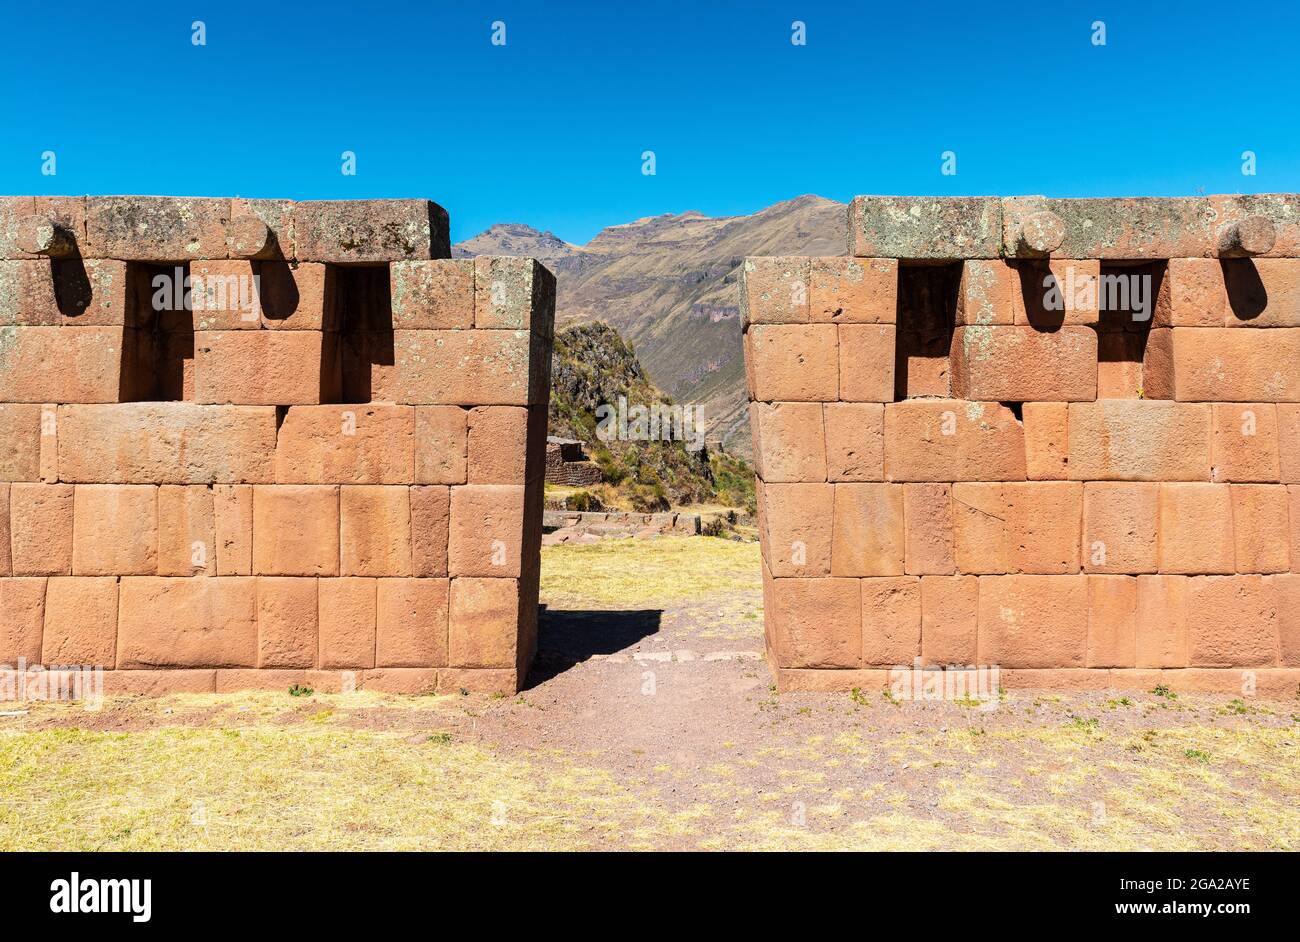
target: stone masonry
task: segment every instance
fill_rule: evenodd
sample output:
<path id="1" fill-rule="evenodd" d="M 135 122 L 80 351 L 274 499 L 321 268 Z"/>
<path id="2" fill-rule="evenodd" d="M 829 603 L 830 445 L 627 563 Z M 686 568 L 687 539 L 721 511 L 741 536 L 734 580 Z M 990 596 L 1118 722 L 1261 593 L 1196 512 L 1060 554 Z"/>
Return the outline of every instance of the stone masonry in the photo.
<path id="1" fill-rule="evenodd" d="M 105 692 L 217 691 L 303 684 L 327 690 L 355 687 L 404 692 L 518 689 L 535 649 L 546 422 L 554 304 L 554 277 L 532 259 L 450 260 L 447 213 L 424 200 L 312 201 L 129 197 L 0 198 L 0 663 L 12 668 L 104 667 Z"/>
<path id="2" fill-rule="evenodd" d="M 1300 682 L 1300 195 L 1263 195 L 1168 199 L 924 198 L 859 197 L 849 206 L 849 257 L 746 259 L 740 285 L 751 422 L 757 462 L 768 656 L 781 689 L 880 689 L 897 665 L 998 667 L 1004 687 L 1152 688 L 1294 695 Z"/>

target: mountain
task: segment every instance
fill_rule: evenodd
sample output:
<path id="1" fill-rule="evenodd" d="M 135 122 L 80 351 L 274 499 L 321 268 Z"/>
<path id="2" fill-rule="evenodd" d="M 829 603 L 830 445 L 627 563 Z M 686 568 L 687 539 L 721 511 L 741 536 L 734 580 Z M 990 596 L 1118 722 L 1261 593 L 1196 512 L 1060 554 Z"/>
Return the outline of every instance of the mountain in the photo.
<path id="1" fill-rule="evenodd" d="M 732 452 L 751 454 L 745 397 L 737 275 L 745 255 L 841 255 L 845 250 L 847 231 L 846 205 L 808 194 L 746 216 L 709 217 L 695 211 L 649 217 L 604 229 L 583 247 L 566 243 L 550 233 L 519 224 L 497 225 L 453 248 L 457 258 L 483 254 L 532 255 L 547 264 L 557 275 L 557 326 L 604 321 L 616 328 L 631 344 L 654 385 L 679 403 L 699 404 L 708 423 L 710 441 L 719 441 Z"/>

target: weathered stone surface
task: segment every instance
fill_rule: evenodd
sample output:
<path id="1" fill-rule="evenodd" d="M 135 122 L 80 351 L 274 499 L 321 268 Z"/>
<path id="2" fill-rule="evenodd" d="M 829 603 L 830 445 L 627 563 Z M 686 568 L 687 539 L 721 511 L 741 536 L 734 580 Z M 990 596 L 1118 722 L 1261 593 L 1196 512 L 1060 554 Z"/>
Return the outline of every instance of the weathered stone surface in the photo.
<path id="1" fill-rule="evenodd" d="M 1097 395 L 1097 333 L 1086 327 L 1062 327 L 1053 332 L 1043 332 L 1029 326 L 958 327 L 954 332 L 951 349 L 953 394 L 959 397 L 979 401 L 1092 401 Z"/>
<path id="2" fill-rule="evenodd" d="M 1002 222 L 1008 257 L 1019 257 L 1018 238 L 1026 218 L 1044 211 L 1054 213 L 1064 226 L 1064 236 L 1055 254 L 1076 259 L 1126 259 L 1193 257 L 1209 257 L 1215 253 L 1216 237 L 1215 214 L 1207 198 L 1134 198 L 1056 199 L 1028 196 L 1002 199 Z"/>
<path id="3" fill-rule="evenodd" d="M 999 257 L 1002 239 L 1002 206 L 998 198 L 978 197 L 912 197 L 858 196 L 849 204 L 849 255 L 860 257 L 941 260 L 988 259 Z"/>
<path id="4" fill-rule="evenodd" d="M 296 257 L 300 260 L 342 263 L 371 263 L 413 259 L 448 258 L 450 254 L 448 215 L 443 208 L 429 201 L 414 199 L 393 199 L 389 200 L 323 201 L 307 201 L 294 204 L 292 211 Z"/>
<path id="5" fill-rule="evenodd" d="M 227 257 L 227 227 L 231 213 L 230 199 L 151 196 L 92 196 L 87 199 L 86 219 L 87 231 L 83 256 L 94 258 L 109 258 L 158 262 Z"/>
<path id="6" fill-rule="evenodd" d="M 202 667 L 254 667 L 257 659 L 257 625 L 256 580 L 244 577 L 189 578 L 125 577 L 120 582 L 120 607 L 117 650 L 117 668 Z"/>
<path id="7" fill-rule="evenodd" d="M 269 482 L 274 480 L 274 453 L 276 437 L 275 408 L 266 407 L 213 406 L 179 402 L 58 406 L 59 479 L 74 482 L 151 483 L 218 483 Z"/>

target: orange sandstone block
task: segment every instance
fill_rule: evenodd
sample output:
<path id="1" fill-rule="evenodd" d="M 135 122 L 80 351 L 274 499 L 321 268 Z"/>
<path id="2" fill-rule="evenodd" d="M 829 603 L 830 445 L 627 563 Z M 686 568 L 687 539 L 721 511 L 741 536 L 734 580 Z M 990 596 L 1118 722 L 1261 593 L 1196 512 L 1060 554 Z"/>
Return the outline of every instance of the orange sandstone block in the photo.
<path id="1" fill-rule="evenodd" d="M 1137 666 L 1137 617 L 1138 581 L 1136 577 L 1117 575 L 1088 575 L 1087 579 L 1089 608 L 1086 666 L 1091 667 L 1124 668 Z"/>
<path id="2" fill-rule="evenodd" d="M 1290 573 L 1268 577 L 1275 596 L 1278 619 L 1280 664 L 1287 666 L 1300 666 L 1300 574 Z"/>
<path id="3" fill-rule="evenodd" d="M 527 330 L 469 330 L 394 330 L 394 355 L 392 379 L 386 398 L 405 403 L 470 405 L 529 405 L 539 392 L 530 381 L 530 370 L 539 374 L 543 367 L 540 354 L 534 359 L 532 352 L 533 338 Z"/>
<path id="4" fill-rule="evenodd" d="M 258 279 L 261 314 L 260 326 L 267 329 L 334 331 L 342 327 L 342 311 L 338 303 L 337 269 L 324 263 L 298 262 L 292 265 L 281 261 L 267 260 L 253 263 L 253 270 Z"/>
<path id="5" fill-rule="evenodd" d="M 827 480 L 826 438 L 823 426 L 822 405 L 818 403 L 755 403 L 750 404 L 751 428 L 759 463 L 759 476 L 767 483 L 794 482 L 818 482 Z"/>
<path id="6" fill-rule="evenodd" d="M 1289 404 L 1275 406 L 1278 420 L 1278 448 L 1280 456 L 1280 480 L 1284 483 L 1294 484 L 1300 483 L 1300 405 Z"/>
<path id="7" fill-rule="evenodd" d="M 257 625 L 256 580 L 247 577 L 183 578 L 127 576 L 120 581 L 117 663 L 118 669 L 169 667 L 254 667 L 257 659 Z"/>
<path id="8" fill-rule="evenodd" d="M 42 660 L 46 665 L 74 665 L 111 667 L 116 663 L 115 654 L 118 612 L 118 579 L 111 576 L 94 577 L 56 577 L 48 580 L 46 592 Z"/>
<path id="9" fill-rule="evenodd" d="M 772 588 L 775 647 L 779 667 L 810 668 L 856 668 L 861 662 L 862 633 L 860 579 L 816 579 L 774 579 Z"/>
<path id="10" fill-rule="evenodd" d="M 809 303 L 811 318 L 814 322 L 841 323 L 894 324 L 896 317 L 897 303 L 898 261 L 891 258 L 861 259 L 841 256 L 812 258 L 809 265 Z"/>
<path id="11" fill-rule="evenodd" d="M 257 483 L 273 481 L 276 432 L 275 409 L 270 407 L 216 406 L 179 402 L 96 405 L 60 405 L 57 411 L 59 476 L 62 481 L 98 483 Z"/>
<path id="12" fill-rule="evenodd" d="M 950 484 L 904 484 L 905 570 L 908 574 L 954 574 L 956 570 Z"/>
<path id="13" fill-rule="evenodd" d="M 377 580 L 376 667 L 437 667 L 448 665 L 448 640 L 449 584 L 447 579 L 398 578 Z"/>
<path id="14" fill-rule="evenodd" d="M 286 410 L 275 445 L 275 479 L 277 483 L 331 484 L 410 484 L 415 470 L 416 412 L 414 407 L 376 404 L 350 405 L 292 406 Z"/>
<path id="15" fill-rule="evenodd" d="M 213 487 L 213 508 L 217 575 L 248 575 L 252 573 L 253 496 L 253 485 L 241 484 L 237 485 L 219 484 Z"/>
<path id="16" fill-rule="evenodd" d="M 1300 485 L 1288 485 L 1287 489 L 1288 495 L 1290 530 L 1290 556 L 1292 563 L 1292 571 L 1300 572 Z"/>
<path id="17" fill-rule="evenodd" d="M 157 489 L 158 546 L 156 571 L 158 575 L 171 576 L 218 575 L 214 496 L 213 489 L 202 485 L 162 485 Z"/>
<path id="18" fill-rule="evenodd" d="M 1221 260 L 1220 276 L 1228 301 L 1224 325 L 1263 328 L 1300 326 L 1300 258 L 1242 258 Z"/>
<path id="19" fill-rule="evenodd" d="M 862 612 L 862 663 L 868 665 L 904 665 L 911 667 L 915 658 L 920 657 L 922 632 L 921 621 L 922 605 L 920 579 L 914 576 L 890 578 L 869 578 L 861 580 Z"/>
<path id="20" fill-rule="evenodd" d="M 20 659 L 30 665 L 42 663 L 42 639 L 47 579 L 37 578 L 0 578 L 0 664 L 16 670 Z"/>
<path id="21" fill-rule="evenodd" d="M 448 576 L 448 548 L 450 517 L 450 490 L 447 486 L 431 485 L 410 487 L 410 500 L 412 551 L 412 574 L 417 577 Z"/>
<path id="22" fill-rule="evenodd" d="M 1208 406 L 1152 400 L 1101 400 L 1094 403 L 1070 403 L 1068 424 L 1070 477 L 1077 480 L 1208 481 L 1210 472 L 1210 410 Z"/>
<path id="23" fill-rule="evenodd" d="M 830 481 L 880 481 L 883 477 L 884 445 L 884 405 L 875 402 L 852 403 L 839 402 L 823 404 L 827 474 Z"/>
<path id="24" fill-rule="evenodd" d="M 1056 576 L 1040 575 L 980 576 L 978 610 L 979 654 L 977 663 L 1008 668 L 1060 668 L 1081 667 L 1085 664 L 1088 621 L 1088 577 L 1081 575 Z"/>
<path id="25" fill-rule="evenodd" d="M 1083 486 L 1083 567 L 1087 572 L 1122 574 L 1155 573 L 1158 567 L 1157 544 L 1160 484 L 1153 483 L 1104 482 L 1085 482 Z"/>
<path id="26" fill-rule="evenodd" d="M 192 262 L 189 268 L 193 329 L 200 331 L 233 330 L 261 330 L 263 314 L 259 279 L 252 261 L 235 259 L 231 260 L 200 260 Z"/>
<path id="27" fill-rule="evenodd" d="M 927 399 L 888 403 L 885 408 L 885 480 L 933 482 L 1023 480 L 1026 474 L 1023 428 L 1010 409 L 997 403 L 971 402 L 949 399 Z"/>
<path id="28" fill-rule="evenodd" d="M 831 570 L 834 576 L 878 576 L 903 574 L 905 557 L 903 488 L 898 485 L 879 483 L 841 483 L 834 485 Z"/>
<path id="29" fill-rule="evenodd" d="M 253 494 L 253 572 L 260 575 L 330 576 L 339 574 L 339 487 L 323 485 L 256 485 Z"/>
<path id="30" fill-rule="evenodd" d="M 415 482 L 421 484 L 462 484 L 467 482 L 468 454 L 468 421 L 469 411 L 459 406 L 417 406 L 415 412 Z"/>
<path id="31" fill-rule="evenodd" d="M 1179 668 L 1187 666 L 1187 590 L 1191 578 L 1185 576 L 1141 575 L 1137 577 L 1138 592 L 1136 606 L 1136 667 L 1141 668 Z"/>
<path id="32" fill-rule="evenodd" d="M 809 293 L 810 259 L 806 257 L 752 257 L 744 259 L 739 276 L 741 316 L 744 327 L 755 324 L 773 324 L 806 323 L 810 318 Z"/>
<path id="33" fill-rule="evenodd" d="M 158 563 L 158 487 L 151 485 L 84 484 L 75 486 L 72 569 L 73 575 L 155 575 Z"/>
<path id="34" fill-rule="evenodd" d="M 452 667 L 500 669 L 514 669 L 518 667 L 518 642 L 520 626 L 520 592 L 517 580 L 467 577 L 452 579 L 449 624 L 449 662 Z"/>
<path id="35" fill-rule="evenodd" d="M 952 485 L 954 556 L 958 572 L 981 574 L 999 574 L 1011 571 L 1011 561 L 1008 551 L 1006 504 L 1001 483 L 959 482 Z"/>
<path id="36" fill-rule="evenodd" d="M 212 330 L 195 332 L 195 400 L 200 403 L 225 403 L 249 405 L 287 405 L 316 404 L 338 398 L 342 377 L 324 341 L 325 334 L 317 331 Z"/>
<path id="37" fill-rule="evenodd" d="M 1252 484 L 1231 484 L 1232 521 L 1235 546 L 1236 573 L 1277 573 L 1286 572 L 1291 569 L 1289 503 L 1286 487 L 1279 485 Z"/>
<path id="38" fill-rule="evenodd" d="M 1158 559 L 1160 572 L 1177 574 L 1232 573 L 1236 571 L 1231 497 L 1229 485 L 1204 483 L 1165 483 L 1160 486 L 1158 528 Z"/>
<path id="39" fill-rule="evenodd" d="M 1063 402 L 1025 402 L 1022 408 L 1023 431 L 1026 451 L 1026 473 L 1030 480 L 1064 480 L 1069 478 L 1068 404 Z"/>
<path id="40" fill-rule="evenodd" d="M 1180 328 L 1172 331 L 1172 354 L 1175 399 L 1186 402 L 1300 402 L 1300 328 L 1281 328 L 1265 330 L 1242 330 L 1231 328 Z"/>
<path id="41" fill-rule="evenodd" d="M 126 670 L 117 669 L 104 672 L 104 693 L 108 696 L 129 696 L 158 697 L 179 693 L 211 693 L 216 691 L 216 670 L 190 669 L 140 669 Z"/>
<path id="42" fill-rule="evenodd" d="M 956 328 L 951 343 L 952 382 L 954 396 L 966 399 L 984 401 L 1092 401 L 1097 396 L 1097 334 L 1088 327 L 1065 326 L 1048 333 L 1029 326 L 983 326 Z"/>
<path id="43" fill-rule="evenodd" d="M 393 327 L 401 329 L 467 329 L 474 326 L 475 300 L 475 261 L 471 259 L 421 259 L 393 262 L 389 266 Z"/>
<path id="44" fill-rule="evenodd" d="M 1001 259 L 964 260 L 958 292 L 955 322 L 957 326 L 986 326 L 998 324 L 1009 325 L 1014 322 L 1015 305 L 1020 288 L 1017 274 L 1011 266 Z"/>
<path id="45" fill-rule="evenodd" d="M 1172 258 L 1168 262 L 1153 316 L 1153 327 L 1220 327 L 1225 326 L 1228 302 L 1221 260 L 1208 258 Z"/>
<path id="46" fill-rule="evenodd" d="M 258 629 L 257 667 L 262 668 L 287 669 L 306 669 L 315 667 L 318 648 L 318 580 L 314 578 L 276 577 L 258 577 L 256 590 Z"/>
<path id="47" fill-rule="evenodd" d="M 130 330 L 120 327 L 0 326 L 0 402 L 21 403 L 71 402 L 80 403 L 109 403 L 118 401 L 128 378 L 122 375 L 123 348 Z"/>
<path id="48" fill-rule="evenodd" d="M 1243 667 L 1272 666 L 1277 663 L 1279 631 L 1276 594 L 1271 581 L 1260 575 L 1236 575 L 1232 576 L 1203 576 L 1190 579 L 1187 593 L 1187 618 L 1188 662 L 1191 667 Z"/>
<path id="49" fill-rule="evenodd" d="M 1078 482 L 1009 482 L 1004 484 L 1006 555 L 1011 571 L 1044 574 L 1066 574 L 1079 572 L 1080 566 L 1080 541 L 1083 485 Z"/>
<path id="50" fill-rule="evenodd" d="M 10 514 L 10 484 L 4 481 L 0 486 L 0 578 L 12 576 L 12 568 Z"/>
<path id="51" fill-rule="evenodd" d="M 847 402 L 888 402 L 893 400 L 895 380 L 895 327 L 891 324 L 844 324 L 838 327 L 838 354 L 839 398 Z"/>
<path id="52" fill-rule="evenodd" d="M 839 352 L 838 328 L 832 324 L 798 324 L 794 325 L 756 325 L 748 330 L 754 364 L 755 399 L 766 402 L 783 401 L 833 402 L 839 398 L 838 374 Z"/>
<path id="53" fill-rule="evenodd" d="M 479 406 L 468 411 L 468 484 L 517 484 L 525 482 L 526 472 L 528 410 L 522 407 L 504 406 Z"/>
<path id="54" fill-rule="evenodd" d="M 12 570 L 15 576 L 50 575 L 70 575 L 72 571 L 74 520 L 74 487 L 66 484 L 50 484 L 12 483 L 10 487 L 10 529 Z"/>
<path id="55" fill-rule="evenodd" d="M 25 404 L 0 404 L 0 481 L 6 482 L 17 481 L 35 482 L 41 479 L 42 413 L 44 407 L 38 403 Z"/>
<path id="56" fill-rule="evenodd" d="M 452 576 L 516 577 L 521 574 L 521 550 L 524 522 L 524 485 L 465 485 L 451 488 L 451 513 L 448 551 L 449 571 Z"/>
<path id="57" fill-rule="evenodd" d="M 1215 481 L 1244 482 L 1276 482 L 1280 480 L 1278 421 L 1277 407 L 1271 403 L 1249 404 L 1213 404 L 1212 409 L 1211 478 Z"/>
<path id="58" fill-rule="evenodd" d="M 977 651 L 978 598 L 979 578 L 972 575 L 950 576 L 927 575 L 921 578 L 921 656 L 926 664 L 954 664 L 971 665 L 976 663 Z"/>
<path id="59" fill-rule="evenodd" d="M 412 572 L 412 538 L 409 487 L 398 485 L 344 485 L 339 490 L 339 518 L 340 574 L 344 576 L 409 576 Z"/>
<path id="60" fill-rule="evenodd" d="M 474 259 L 474 327 L 479 328 L 531 329 L 540 334 L 550 335 L 553 329 L 553 314 L 555 291 L 555 280 L 551 272 L 534 259 L 497 256 L 479 256 Z"/>
<path id="61" fill-rule="evenodd" d="M 377 578 L 343 578 L 318 579 L 318 596 L 319 668 L 326 669 L 353 670 L 374 667 L 376 655 Z"/>
<path id="62" fill-rule="evenodd" d="M 809 577 L 830 575 L 832 554 L 831 537 L 834 500 L 834 485 L 823 483 L 760 484 L 763 493 L 760 509 L 760 529 L 765 532 L 766 553 L 765 558 L 772 575 L 780 577 L 795 576 Z"/>

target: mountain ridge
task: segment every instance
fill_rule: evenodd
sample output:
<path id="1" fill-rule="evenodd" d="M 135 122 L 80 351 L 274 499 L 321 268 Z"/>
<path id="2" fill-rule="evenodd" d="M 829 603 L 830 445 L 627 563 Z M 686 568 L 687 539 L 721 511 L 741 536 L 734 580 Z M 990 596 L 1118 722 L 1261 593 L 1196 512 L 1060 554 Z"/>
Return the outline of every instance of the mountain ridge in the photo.
<path id="1" fill-rule="evenodd" d="M 709 217 L 697 210 L 649 216 L 604 228 L 583 246 L 565 242 L 552 233 L 519 223 L 497 224 L 452 248 L 455 258 L 483 254 L 532 255 L 552 269 L 557 278 L 557 326 L 605 321 L 630 342 L 653 383 L 678 402 L 699 404 L 709 424 L 709 438 L 740 454 L 750 455 L 737 280 L 739 266 L 747 255 L 842 255 L 847 248 L 847 205 L 808 193 L 747 215 Z"/>

